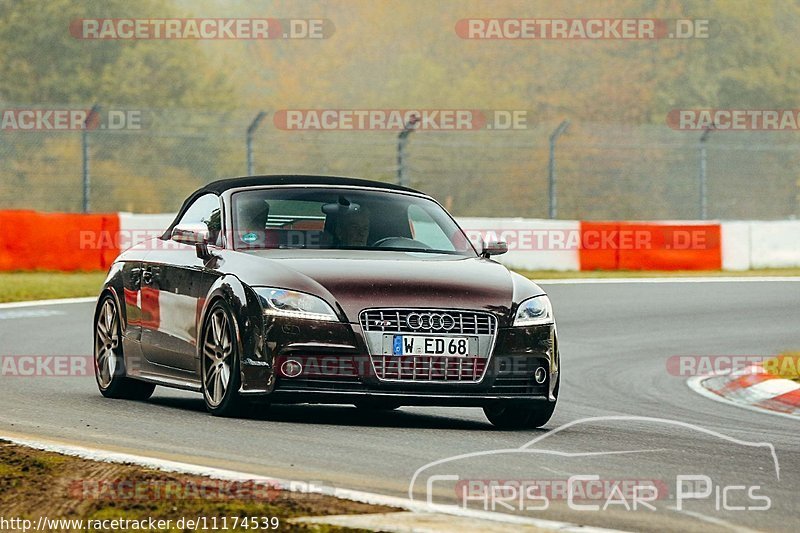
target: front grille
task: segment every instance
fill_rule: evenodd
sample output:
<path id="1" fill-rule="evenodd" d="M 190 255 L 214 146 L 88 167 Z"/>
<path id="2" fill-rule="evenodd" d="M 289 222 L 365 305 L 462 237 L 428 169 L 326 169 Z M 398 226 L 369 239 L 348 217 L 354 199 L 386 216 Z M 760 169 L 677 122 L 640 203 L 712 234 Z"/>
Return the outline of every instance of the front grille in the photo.
<path id="1" fill-rule="evenodd" d="M 482 377 L 488 360 L 481 358 L 463 357 L 427 356 L 406 356 L 402 357 L 377 355 L 371 357 L 376 374 L 380 379 L 387 380 L 417 381 L 424 382 L 476 382 Z"/>
<path id="2" fill-rule="evenodd" d="M 363 312 L 360 317 L 362 327 L 365 332 L 403 333 L 410 334 L 450 334 L 473 335 L 494 335 L 498 324 L 493 314 L 473 311 L 422 309 L 374 309 Z"/>

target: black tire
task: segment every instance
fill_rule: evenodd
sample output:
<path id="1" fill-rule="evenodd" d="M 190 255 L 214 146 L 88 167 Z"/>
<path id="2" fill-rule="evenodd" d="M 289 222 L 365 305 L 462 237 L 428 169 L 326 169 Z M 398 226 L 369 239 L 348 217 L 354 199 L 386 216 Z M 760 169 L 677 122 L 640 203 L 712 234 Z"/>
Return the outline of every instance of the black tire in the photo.
<path id="1" fill-rule="evenodd" d="M 121 331 L 121 324 L 119 310 L 114 299 L 110 294 L 106 294 L 100 301 L 95 314 L 94 341 L 94 349 L 93 353 L 96 382 L 101 393 L 105 398 L 136 400 L 142 401 L 148 399 L 156 389 L 154 384 L 136 380 L 126 376 Z"/>
<path id="2" fill-rule="evenodd" d="M 210 307 L 203 328 L 201 339 L 201 378 L 203 397 L 208 411 L 214 416 L 229 417 L 241 416 L 246 405 L 239 393 L 241 382 L 239 349 L 237 341 L 237 326 L 229 307 L 223 300 L 219 300 Z"/>
<path id="3" fill-rule="evenodd" d="M 496 427 L 500 429 L 527 429 L 538 428 L 545 425 L 550 419 L 555 409 L 556 402 L 548 402 L 540 406 L 532 406 L 500 404 L 484 407 L 484 413 L 488 420 Z"/>
<path id="4" fill-rule="evenodd" d="M 484 413 L 488 420 L 496 427 L 500 429 L 535 429 L 543 426 L 549 421 L 553 414 L 556 407 L 557 401 L 552 402 L 543 402 L 531 405 L 509 404 L 501 403 L 484 407 Z M 554 396 L 558 399 L 560 384 L 560 372 L 554 390 Z"/>

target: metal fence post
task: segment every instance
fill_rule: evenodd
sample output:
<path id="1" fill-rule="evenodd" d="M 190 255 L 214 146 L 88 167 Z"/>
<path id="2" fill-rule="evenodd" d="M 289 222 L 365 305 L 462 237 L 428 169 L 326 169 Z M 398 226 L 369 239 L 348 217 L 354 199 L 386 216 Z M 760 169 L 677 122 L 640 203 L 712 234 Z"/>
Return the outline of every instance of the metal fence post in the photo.
<path id="1" fill-rule="evenodd" d="M 90 110 L 85 119 L 82 130 L 82 187 L 83 191 L 82 198 L 82 213 L 88 213 L 90 209 L 90 191 L 89 154 L 89 143 L 88 130 L 93 119 L 100 109 L 99 105 L 95 104 Z"/>
<path id="2" fill-rule="evenodd" d="M 699 146 L 699 173 L 698 177 L 699 185 L 699 211 L 701 220 L 707 220 L 707 153 L 706 144 L 712 128 L 706 128 L 700 137 Z"/>
<path id="3" fill-rule="evenodd" d="M 557 193 L 556 189 L 555 144 L 558 139 L 566 130 L 570 123 L 570 120 L 563 120 L 560 124 L 551 134 L 549 138 L 549 152 L 548 175 L 549 197 L 549 218 L 554 220 L 557 216 Z"/>
<path id="4" fill-rule="evenodd" d="M 419 120 L 418 116 L 414 115 L 404 127 L 404 128 L 398 136 L 397 157 L 397 184 L 403 186 L 408 186 L 405 163 L 405 147 L 409 136 L 415 129 L 415 127 Z"/>
<path id="5" fill-rule="evenodd" d="M 247 174 L 248 176 L 253 175 L 254 170 L 252 144 L 253 135 L 263 119 L 266 117 L 266 113 L 261 110 L 254 118 L 247 130 L 246 135 L 246 156 Z"/>
<path id="6" fill-rule="evenodd" d="M 800 213 L 800 179 L 798 179 L 796 183 L 796 192 L 795 213 L 795 217 L 797 217 Z"/>

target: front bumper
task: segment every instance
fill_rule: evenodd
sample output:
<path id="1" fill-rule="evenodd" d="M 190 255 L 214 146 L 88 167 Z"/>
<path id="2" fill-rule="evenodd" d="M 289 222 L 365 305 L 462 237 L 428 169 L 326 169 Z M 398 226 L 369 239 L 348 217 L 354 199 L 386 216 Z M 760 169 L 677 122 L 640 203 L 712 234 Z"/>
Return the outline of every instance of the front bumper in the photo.
<path id="1" fill-rule="evenodd" d="M 497 402 L 555 402 L 554 388 L 557 383 L 560 363 L 555 329 L 553 325 L 507 328 L 498 328 L 493 349 L 485 363 L 487 368 L 481 380 L 475 381 L 444 380 L 384 381 L 377 376 L 360 324 L 330 323 L 272 318 L 265 323 L 261 352 L 248 355 L 242 359 L 242 394 L 275 403 L 353 403 L 373 398 L 396 401 L 404 405 L 483 406 Z M 285 372 L 287 360 L 300 363 L 303 372 L 290 377 L 295 372 Z M 547 370 L 545 382 L 537 383 L 533 373 L 541 367 Z"/>
<path id="2" fill-rule="evenodd" d="M 469 395 L 454 393 L 430 393 L 366 391 L 348 391 L 296 390 L 289 388 L 275 390 L 271 395 L 260 398 L 271 403 L 291 404 L 300 403 L 338 404 L 352 404 L 374 400 L 390 400 L 404 406 L 442 406 L 483 407 L 494 403 L 515 404 L 548 403 L 549 399 L 546 395 L 527 394 L 523 395 L 495 395 L 491 394 Z"/>

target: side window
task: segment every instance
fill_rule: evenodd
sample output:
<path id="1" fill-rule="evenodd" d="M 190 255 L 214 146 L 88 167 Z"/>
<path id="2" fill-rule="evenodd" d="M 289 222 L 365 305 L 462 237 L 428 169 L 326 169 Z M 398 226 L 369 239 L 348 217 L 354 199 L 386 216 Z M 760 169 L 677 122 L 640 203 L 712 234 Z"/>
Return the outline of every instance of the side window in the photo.
<path id="1" fill-rule="evenodd" d="M 408 216 L 411 233 L 413 239 L 421 242 L 436 250 L 442 250 L 453 251 L 455 248 L 452 242 L 442 229 L 423 208 L 417 205 L 410 205 L 408 209 Z"/>
<path id="2" fill-rule="evenodd" d="M 209 193 L 196 199 L 184 214 L 178 223 L 180 225 L 190 225 L 205 224 L 210 233 L 210 242 L 220 246 L 221 242 L 221 218 L 220 201 L 217 195 Z"/>

